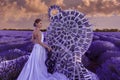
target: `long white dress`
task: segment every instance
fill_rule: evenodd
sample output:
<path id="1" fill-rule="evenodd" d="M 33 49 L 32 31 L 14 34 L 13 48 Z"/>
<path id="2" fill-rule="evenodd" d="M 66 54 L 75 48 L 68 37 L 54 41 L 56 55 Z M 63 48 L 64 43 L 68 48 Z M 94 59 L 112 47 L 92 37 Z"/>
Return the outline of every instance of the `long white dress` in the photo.
<path id="1" fill-rule="evenodd" d="M 35 43 L 31 53 L 28 60 L 25 64 L 22 70 L 17 79 L 18 80 L 68 80 L 68 78 L 64 75 L 60 73 L 56 72 L 52 74 L 51 74 L 47 72 L 47 68 L 45 64 L 46 57 L 47 55 L 46 56 L 46 51 L 44 47 L 37 43 Z M 40 41 L 44 42 L 43 41 L 44 36 L 42 32 L 42 40 Z"/>

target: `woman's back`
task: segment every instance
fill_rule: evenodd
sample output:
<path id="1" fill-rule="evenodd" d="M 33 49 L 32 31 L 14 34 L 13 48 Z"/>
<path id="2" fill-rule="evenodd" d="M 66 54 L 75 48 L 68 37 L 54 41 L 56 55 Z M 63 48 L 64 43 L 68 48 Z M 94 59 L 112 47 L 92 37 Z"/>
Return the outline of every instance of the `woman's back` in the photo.
<path id="1" fill-rule="evenodd" d="M 33 39 L 35 43 L 39 43 L 40 41 L 43 42 L 43 35 L 41 31 L 38 31 L 34 30 L 33 33 Z"/>

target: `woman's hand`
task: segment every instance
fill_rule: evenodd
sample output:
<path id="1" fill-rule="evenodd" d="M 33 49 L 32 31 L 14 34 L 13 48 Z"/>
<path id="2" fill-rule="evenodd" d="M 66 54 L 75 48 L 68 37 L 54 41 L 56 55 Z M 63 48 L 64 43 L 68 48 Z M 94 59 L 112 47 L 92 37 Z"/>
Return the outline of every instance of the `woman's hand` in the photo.
<path id="1" fill-rule="evenodd" d="M 47 47 L 48 51 L 52 51 L 52 48 L 51 47 Z"/>

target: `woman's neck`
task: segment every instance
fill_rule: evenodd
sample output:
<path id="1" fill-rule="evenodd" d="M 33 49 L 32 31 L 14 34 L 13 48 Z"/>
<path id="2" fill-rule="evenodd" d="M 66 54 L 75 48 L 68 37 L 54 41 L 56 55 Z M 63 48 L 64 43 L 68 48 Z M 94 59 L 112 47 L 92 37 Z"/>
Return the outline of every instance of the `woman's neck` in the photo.
<path id="1" fill-rule="evenodd" d="M 35 26 L 35 30 L 40 31 L 40 29 L 36 27 Z"/>

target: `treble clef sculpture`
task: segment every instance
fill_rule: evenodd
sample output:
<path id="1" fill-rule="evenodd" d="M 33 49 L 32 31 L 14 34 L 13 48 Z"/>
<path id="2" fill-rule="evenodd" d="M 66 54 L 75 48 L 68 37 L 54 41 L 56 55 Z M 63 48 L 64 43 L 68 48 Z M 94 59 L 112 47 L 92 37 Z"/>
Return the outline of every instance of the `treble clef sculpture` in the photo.
<path id="1" fill-rule="evenodd" d="M 47 65 L 49 68 L 49 70 L 52 70 L 54 68 L 53 72 L 57 71 L 58 72 L 65 74 L 70 80 L 93 80 L 89 72 L 83 65 L 81 61 L 81 58 L 88 49 L 92 41 L 93 35 L 92 25 L 91 25 L 86 17 L 85 19 L 85 15 L 82 13 L 76 10 L 61 10 L 60 6 L 54 5 L 50 7 L 48 11 L 48 15 L 50 20 L 50 24 L 46 32 L 45 33 L 45 38 L 44 38 L 46 43 L 52 48 L 52 54 L 48 61 L 47 60 Z M 58 10 L 58 13 L 54 15 L 52 15 L 52 10 L 54 10 L 54 9 Z M 54 63 L 53 66 L 51 61 L 55 62 Z"/>

